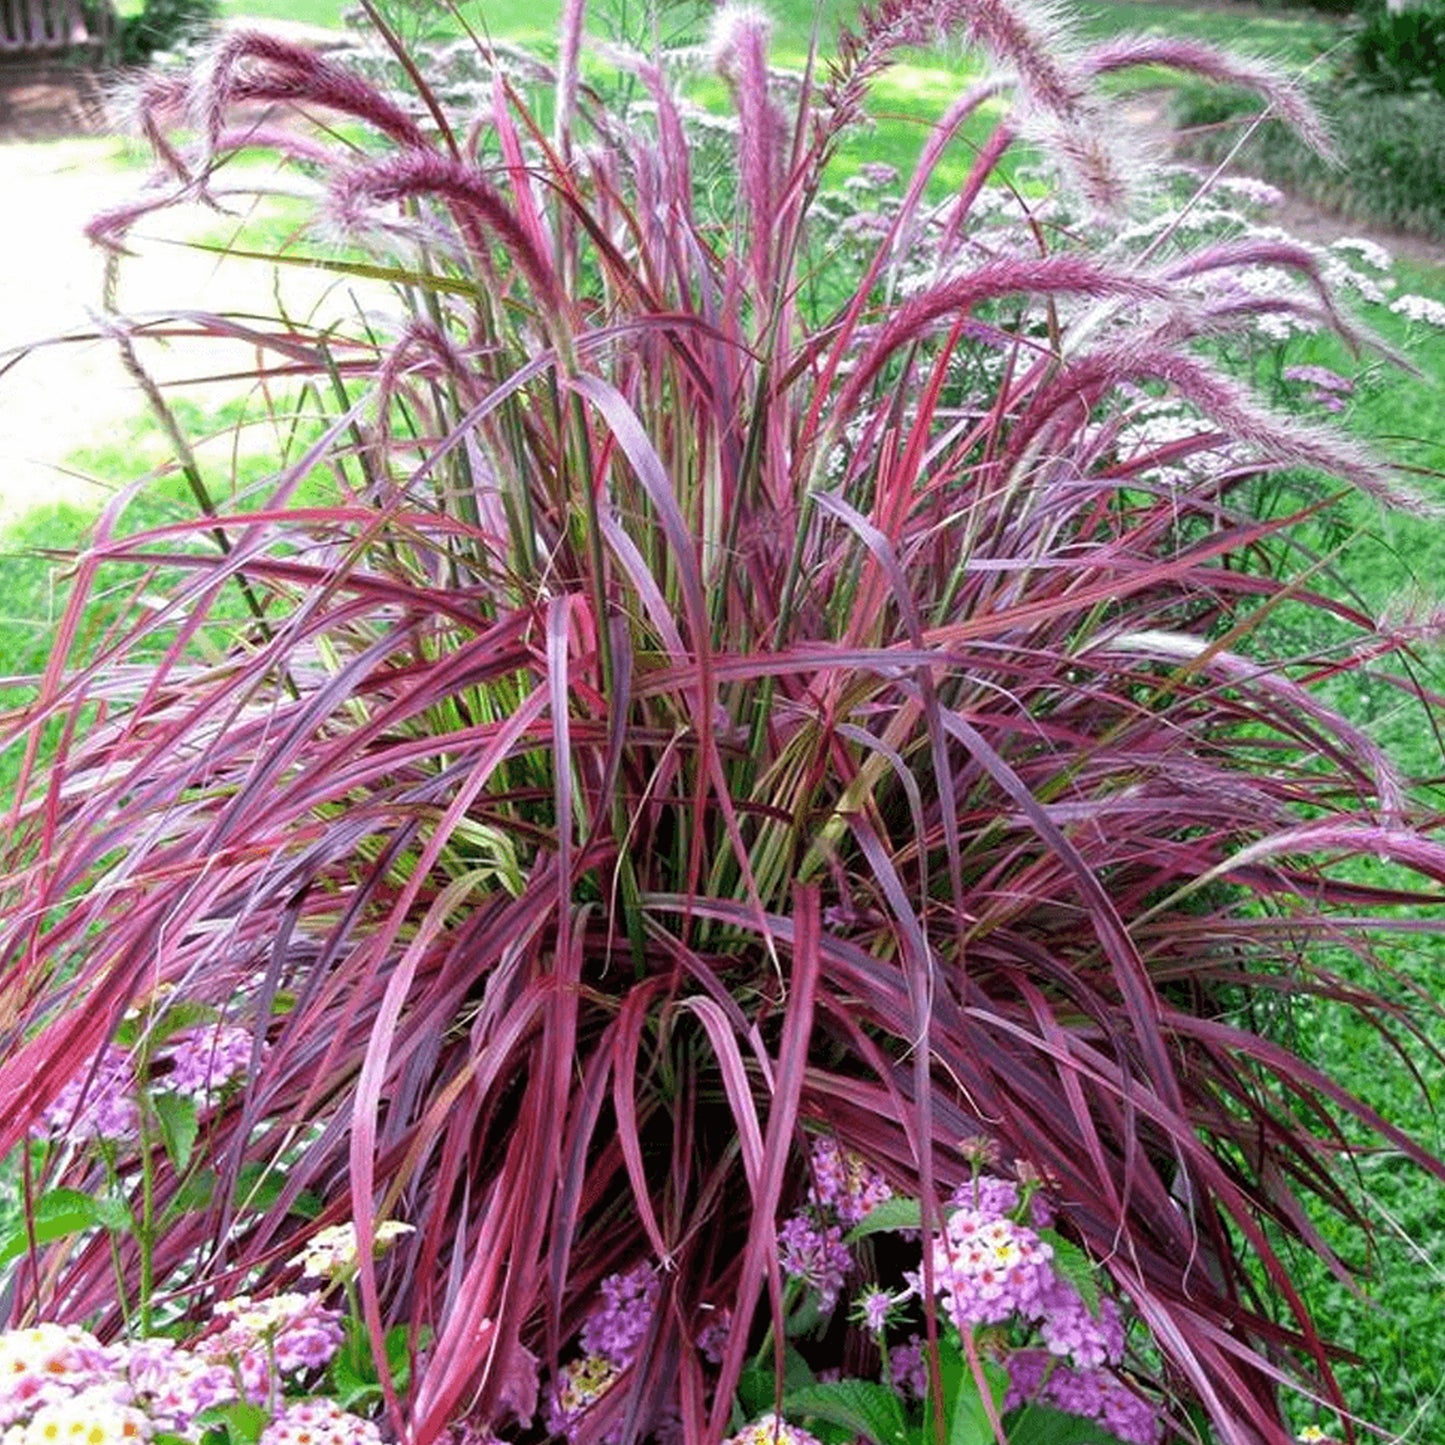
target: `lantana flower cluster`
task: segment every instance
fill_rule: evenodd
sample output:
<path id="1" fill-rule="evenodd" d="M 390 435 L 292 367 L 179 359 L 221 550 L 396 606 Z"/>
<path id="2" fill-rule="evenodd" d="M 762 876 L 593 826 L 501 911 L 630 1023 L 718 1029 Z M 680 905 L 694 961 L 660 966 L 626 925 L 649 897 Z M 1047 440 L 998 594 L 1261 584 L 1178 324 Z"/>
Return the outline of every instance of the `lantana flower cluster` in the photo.
<path id="1" fill-rule="evenodd" d="M 804 1430 L 782 1419 L 772 1412 L 768 1412 L 727 1439 L 723 1445 L 822 1445 L 816 1437 Z"/>
<path id="2" fill-rule="evenodd" d="M 184 1344 L 159 1336 L 106 1345 L 80 1326 L 45 1323 L 0 1334 L 0 1445 L 48 1445 L 73 1440 L 89 1445 L 148 1440 L 159 1431 L 193 1442 L 205 1432 L 200 1417 L 210 1408 L 241 1400 L 276 1412 L 262 1439 L 263 1445 L 280 1445 L 309 1438 L 313 1445 L 370 1445 L 381 1440 L 374 1426 L 327 1401 L 284 1401 L 282 1389 L 318 1374 L 329 1364 L 344 1336 L 339 1311 L 328 1308 L 318 1296 L 291 1294 L 256 1302 L 241 1296 L 216 1307 L 220 1327 Z"/>
<path id="3" fill-rule="evenodd" d="M 1049 1232 L 1055 1215 L 1037 1176 L 1023 1172 L 1017 1180 L 995 1174 L 996 1157 L 967 1151 L 972 1172 L 950 1195 L 944 1227 L 924 1244 L 941 1320 L 963 1334 L 986 1336 L 989 1350 L 1001 1358 L 1010 1377 L 1009 1409 L 1035 1400 L 1094 1422 L 1128 1445 L 1157 1445 L 1163 1430 L 1155 1406 L 1131 1387 L 1119 1372 L 1126 1344 L 1125 1318 L 1119 1302 L 1090 1288 L 1088 1301 L 1075 1281 L 1083 1257 Z M 843 1233 L 892 1195 L 878 1172 L 829 1141 L 819 1141 L 812 1150 L 813 1180 L 806 1207 L 787 1220 L 779 1231 L 780 1256 L 787 1274 L 815 1291 L 821 1314 L 831 1314 L 854 1263 Z M 925 1288 L 922 1268 L 904 1273 L 907 1289 L 896 1293 L 871 1284 L 856 1299 L 851 1317 L 874 1335 L 884 1350 L 887 1382 L 904 1395 L 920 1400 L 927 1390 L 928 1362 L 919 1332 L 891 1344 L 886 1337 L 909 1301 L 922 1301 Z"/>
<path id="4" fill-rule="evenodd" d="M 139 1130 L 139 1082 L 134 1054 L 116 1044 L 106 1044 L 95 1059 L 73 1077 L 55 1097 L 32 1132 L 36 1138 L 61 1138 L 78 1146 L 94 1139 L 121 1140 L 133 1138 Z M 246 1074 L 251 1066 L 255 1039 L 251 1030 L 231 1024 L 194 1025 L 175 1034 L 151 1057 L 155 1076 L 148 1086 L 158 1092 L 179 1094 L 192 1100 L 201 1109 L 214 1107 L 227 1087 Z"/>
<path id="5" fill-rule="evenodd" d="M 1130 1445 L 1155 1445 L 1163 1432 L 1156 1410 L 1116 1374 L 1125 1350 L 1125 1321 L 1117 1301 L 1103 1295 L 1092 1305 L 1057 1266 L 1055 1249 L 1038 1231 L 1051 1213 L 1036 1196 L 1023 1200 L 1013 1182 L 980 1173 L 953 1195 L 956 1207 L 930 1245 L 934 1287 L 946 1318 L 962 1332 L 1001 1324 L 1036 1335 L 1043 1348 L 1013 1349 L 1004 1360 L 1010 1381 L 1008 1409 L 1035 1399 L 1068 1413 L 1091 1419 Z"/>
<path id="6" fill-rule="evenodd" d="M 633 1361 L 650 1328 L 660 1285 L 653 1267 L 644 1263 L 624 1273 L 614 1273 L 603 1280 L 600 1287 L 601 1299 L 588 1316 L 580 1333 L 583 1355 L 563 1365 L 551 1392 L 547 1413 L 547 1428 L 555 1435 L 570 1436 L 583 1415 L 609 1391 Z"/>
<path id="7" fill-rule="evenodd" d="M 358 1260 L 358 1242 L 355 1225 L 350 1223 L 322 1229 L 312 1236 L 305 1248 L 290 1263 L 300 1266 L 303 1278 L 334 1281 L 345 1279 L 356 1271 Z M 413 1226 L 394 1220 L 379 1222 L 375 1229 L 373 1253 L 378 1256 L 398 1238 L 415 1230 Z"/>
<path id="8" fill-rule="evenodd" d="M 811 1178 L 806 1207 L 787 1219 L 778 1232 L 779 1260 L 784 1273 L 816 1292 L 823 1313 L 832 1312 L 853 1267 L 852 1254 L 844 1240 L 845 1231 L 855 1227 L 881 1204 L 891 1198 L 893 1191 L 880 1173 L 856 1155 L 842 1149 L 834 1140 L 825 1136 L 813 1141 L 810 1152 Z"/>

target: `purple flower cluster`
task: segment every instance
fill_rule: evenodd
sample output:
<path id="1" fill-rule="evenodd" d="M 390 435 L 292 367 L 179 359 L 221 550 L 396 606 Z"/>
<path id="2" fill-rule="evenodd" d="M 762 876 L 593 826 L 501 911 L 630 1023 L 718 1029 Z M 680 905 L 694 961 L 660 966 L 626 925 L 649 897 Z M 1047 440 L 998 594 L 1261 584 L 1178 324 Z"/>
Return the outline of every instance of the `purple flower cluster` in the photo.
<path id="1" fill-rule="evenodd" d="M 986 1173 L 980 1173 L 958 1185 L 950 1197 L 950 1206 L 955 1209 L 970 1209 L 989 1216 L 1017 1217 L 1024 1195 L 1019 1183 Z M 1033 1188 L 1028 1195 L 1028 1222 L 1034 1229 L 1051 1228 L 1055 1218 L 1053 1207 L 1039 1189 Z"/>
<path id="2" fill-rule="evenodd" d="M 630 1365 L 650 1326 L 659 1290 L 659 1281 L 652 1267 L 644 1262 L 628 1272 L 610 1275 L 602 1281 L 600 1288 L 602 1300 L 587 1317 L 581 1332 L 582 1349 L 588 1354 L 605 1357 L 621 1370 Z"/>
<path id="3" fill-rule="evenodd" d="M 913 1333 L 905 1343 L 891 1347 L 888 1354 L 889 1371 L 894 1388 L 916 1400 L 925 1399 L 928 1386 L 928 1369 L 924 1354 L 924 1342 L 919 1334 Z"/>
<path id="4" fill-rule="evenodd" d="M 723 1445 L 822 1445 L 816 1437 L 769 1412 L 725 1441 Z"/>
<path id="5" fill-rule="evenodd" d="M 549 1394 L 546 1423 L 549 1434 L 571 1439 L 578 1422 L 616 1383 L 622 1372 L 606 1356 L 589 1354 L 567 1362 L 560 1369 Z M 600 1445 L 607 1445 L 615 1436 L 610 1432 L 601 1437 Z"/>
<path id="6" fill-rule="evenodd" d="M 165 1338 L 147 1338 L 120 1348 L 124 1355 L 118 1362 L 136 1400 L 142 1402 L 150 1418 L 166 1432 L 187 1436 L 197 1415 L 214 1406 L 229 1403 L 237 1399 L 238 1387 L 235 1372 L 225 1364 L 211 1362 Z"/>
<path id="7" fill-rule="evenodd" d="M 0 1334 L 0 1429 L 26 1421 L 40 1408 L 66 1399 L 85 1390 L 108 1382 L 112 1374 L 111 1354 L 94 1336 L 76 1327 L 45 1323 Z"/>
<path id="8" fill-rule="evenodd" d="M 1108 1368 L 1121 1362 L 1125 1346 L 1124 1318 L 1117 1301 L 1103 1296 L 1092 1310 L 1077 1287 L 1054 1268 L 1054 1249 L 1031 1228 L 1012 1217 L 1023 1212 L 1024 1193 L 1011 1182 L 983 1173 L 956 1190 L 952 1202 L 958 1206 L 932 1244 L 934 1283 L 947 1315 L 960 1330 L 1012 1320 L 1034 1326 L 1044 1348 L 1015 1351 L 1008 1359 L 1011 1383 L 1008 1409 L 1035 1398 L 1065 1412 L 1094 1420 L 1130 1445 L 1155 1445 L 1162 1429 L 1154 1406 L 1127 1386 Z M 917 1336 L 889 1353 L 894 1386 L 921 1396 L 925 1372 L 920 1343 Z M 1039 1221 L 1038 1196 L 1029 1195 L 1029 1218 Z"/>
<path id="9" fill-rule="evenodd" d="M 43 1441 L 80 1440 L 106 1445 L 148 1439 L 158 1431 L 191 1442 L 205 1432 L 196 1422 L 202 1412 L 245 1396 L 254 1403 L 270 1402 L 279 1393 L 261 1343 L 274 1349 L 278 1373 L 323 1364 L 321 1338 L 330 1342 L 324 1359 L 333 1354 L 341 1332 L 325 1318 L 332 1313 L 311 1302 L 300 1309 L 237 1301 L 224 1331 L 190 1347 L 159 1336 L 105 1346 L 82 1328 L 48 1323 L 0 1334 L 0 1429 L 7 1445 L 37 1445 Z M 374 1427 L 325 1400 L 290 1404 L 261 1437 L 265 1445 L 308 1441 L 321 1445 L 381 1445 Z M 242 1332 L 247 1353 L 218 1355 L 218 1342 L 229 1340 L 228 1349 L 237 1349 Z"/>
<path id="10" fill-rule="evenodd" d="M 212 1104 L 226 1085 L 247 1073 L 250 1067 L 254 1042 L 252 1030 L 237 1026 L 216 1024 L 193 1027 L 177 1034 L 158 1055 L 158 1061 L 170 1063 L 170 1072 L 160 1080 L 161 1087 L 191 1098 L 201 1105 Z"/>
<path id="11" fill-rule="evenodd" d="M 1110 1371 L 1077 1369 L 1061 1365 L 1046 1351 L 1016 1351 L 1005 1362 L 1011 1384 L 1004 1406 L 1010 1410 L 1032 1400 L 1095 1421 L 1128 1445 L 1155 1445 L 1162 1439 L 1162 1426 L 1157 1410 Z"/>
<path id="12" fill-rule="evenodd" d="M 809 1202 L 826 1213 L 830 1213 L 845 1230 L 858 1224 L 879 1205 L 892 1197 L 893 1191 L 881 1174 L 860 1157 L 844 1149 L 832 1138 L 824 1136 L 814 1140 L 811 1149 L 812 1182 L 808 1194 Z"/>
<path id="13" fill-rule="evenodd" d="M 697 1349 L 705 1360 L 716 1366 L 722 1363 L 732 1324 L 732 1311 L 726 1307 L 714 1312 L 698 1334 L 696 1341 Z"/>
<path id="14" fill-rule="evenodd" d="M 37 1137 L 64 1136 L 73 1142 L 80 1143 L 94 1138 L 119 1139 L 133 1136 L 138 1130 L 139 1118 L 135 1095 L 135 1069 L 128 1051 L 108 1044 L 101 1052 L 93 1067 L 87 1067 L 68 1082 L 44 1111 L 31 1133 Z"/>
<path id="15" fill-rule="evenodd" d="M 77 1145 L 96 1138 L 117 1140 L 132 1138 L 139 1132 L 136 1065 L 130 1052 L 108 1043 L 94 1060 L 65 1084 L 31 1131 L 38 1138 L 63 1137 Z M 254 1038 L 249 1028 L 211 1023 L 184 1029 L 154 1054 L 161 1071 L 152 1087 L 190 1097 L 202 1108 L 215 1103 L 222 1090 L 250 1068 Z"/>
<path id="16" fill-rule="evenodd" d="M 950 1197 L 950 1207 L 959 1210 L 972 1210 L 984 1215 L 995 1217 L 1012 1216 L 1018 1210 L 1020 1201 L 1019 1187 L 1016 1182 L 985 1174 L 981 1174 L 959 1184 Z"/>
<path id="17" fill-rule="evenodd" d="M 778 1232 L 779 1259 L 784 1272 L 818 1292 L 822 1309 L 827 1314 L 835 1305 L 853 1261 L 843 1240 L 843 1231 L 837 1224 L 820 1224 L 809 1214 L 800 1212 L 787 1220 Z"/>
<path id="18" fill-rule="evenodd" d="M 272 1421 L 261 1434 L 257 1445 L 381 1445 L 381 1437 L 376 1426 L 368 1421 L 344 1411 L 331 1400 L 311 1399 L 288 1404 Z"/>
<path id="19" fill-rule="evenodd" d="M 241 1295 L 218 1306 L 217 1313 L 224 1321 L 224 1329 L 199 1341 L 197 1347 L 211 1363 L 231 1365 L 244 1386 L 247 1398 L 260 1403 L 276 1389 L 272 1369 L 283 1375 L 324 1369 L 339 1348 L 344 1335 L 341 1312 L 324 1304 L 320 1296 L 285 1292 L 258 1302 Z"/>
<path id="20" fill-rule="evenodd" d="M 551 1434 L 571 1438 L 578 1422 L 613 1386 L 632 1362 L 651 1324 L 660 1285 L 653 1267 L 645 1262 L 624 1273 L 611 1274 L 600 1285 L 601 1298 L 583 1323 L 580 1341 L 585 1354 L 562 1366 L 549 1394 L 546 1424 Z M 598 1444 L 605 1445 L 617 1435 L 609 1431 Z"/>
<path id="21" fill-rule="evenodd" d="M 948 1318 L 961 1330 L 976 1326 L 1000 1323 L 1015 1316 L 1034 1321 L 1044 1313 L 1045 1292 L 1057 1279 L 1050 1264 L 1054 1251 L 1034 1231 L 1011 1220 L 972 1209 L 956 1210 L 931 1245 L 934 1282 Z"/>
<path id="22" fill-rule="evenodd" d="M 1077 1289 L 1063 1279 L 1056 1277 L 1045 1290 L 1042 1302 L 1043 1314 L 1039 1328 L 1044 1344 L 1052 1355 L 1070 1358 L 1077 1367 L 1088 1370 L 1107 1364 L 1116 1364 L 1122 1359 L 1125 1341 L 1123 1321 L 1117 1302 L 1107 1297 L 1099 1299 L 1099 1312 L 1095 1316 Z"/>

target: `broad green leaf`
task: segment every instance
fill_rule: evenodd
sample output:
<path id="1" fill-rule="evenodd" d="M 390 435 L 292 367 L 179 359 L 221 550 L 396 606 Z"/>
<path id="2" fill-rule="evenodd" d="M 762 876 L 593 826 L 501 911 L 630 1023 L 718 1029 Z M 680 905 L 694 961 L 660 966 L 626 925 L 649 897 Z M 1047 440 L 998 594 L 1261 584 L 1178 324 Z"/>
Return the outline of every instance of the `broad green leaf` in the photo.
<path id="1" fill-rule="evenodd" d="M 129 1203 L 123 1198 L 108 1194 L 94 1200 L 96 1222 L 114 1233 L 133 1233 L 135 1225 L 135 1219 Z"/>
<path id="2" fill-rule="evenodd" d="M 821 1323 L 831 1318 L 823 1312 L 819 1295 L 816 1291 L 810 1289 L 803 1296 L 795 1310 L 786 1318 L 784 1326 L 785 1334 L 790 1338 L 797 1338 L 806 1335 Z"/>
<path id="3" fill-rule="evenodd" d="M 36 1244 L 45 1244 L 101 1225 L 101 1202 L 74 1189 L 58 1188 L 46 1193 L 36 1202 L 29 1230 L 23 1218 L 0 1244 L 0 1267 L 28 1251 L 32 1228 Z"/>
<path id="4" fill-rule="evenodd" d="M 239 1171 L 235 1194 L 235 1203 L 244 1210 L 265 1213 L 273 1207 L 286 1185 L 285 1171 L 273 1165 L 254 1160 Z M 323 1201 L 313 1192 L 303 1191 L 291 1205 L 290 1213 L 308 1219 L 316 1219 L 323 1207 Z"/>
<path id="5" fill-rule="evenodd" d="M 917 1230 L 921 1228 L 921 1205 L 919 1200 L 903 1196 L 893 1196 L 877 1206 L 845 1236 L 846 1241 L 851 1243 L 877 1232 L 904 1230 Z"/>
<path id="6" fill-rule="evenodd" d="M 1032 1404 L 1015 1413 L 1009 1420 L 1007 1431 L 1008 1445 L 1122 1445 L 1118 1438 L 1091 1420 L 1039 1404 Z"/>
<path id="7" fill-rule="evenodd" d="M 269 1413 L 259 1406 L 240 1401 L 233 1402 L 208 1408 L 195 1417 L 195 1423 L 203 1426 L 221 1426 L 225 1431 L 229 1445 L 255 1445 L 270 1421 Z"/>
<path id="8" fill-rule="evenodd" d="M 154 1095 L 151 1101 L 160 1124 L 166 1152 L 178 1173 L 184 1171 L 191 1157 L 199 1130 L 198 1110 L 195 1101 L 185 1094 L 164 1092 Z"/>
<path id="9" fill-rule="evenodd" d="M 259 1161 L 252 1161 L 242 1166 L 238 1173 L 235 1187 L 234 1202 L 240 1209 L 262 1213 L 267 1212 L 276 1201 L 285 1185 L 285 1175 L 280 1169 Z"/>
<path id="10" fill-rule="evenodd" d="M 745 1423 L 773 1410 L 778 1394 L 773 1367 L 770 1363 L 763 1366 L 748 1366 L 742 1371 L 737 1389 L 737 1397 L 742 1409 Z M 814 1385 L 816 1380 L 811 1368 L 797 1350 L 789 1344 L 785 1346 L 782 1391 L 783 1397 Z"/>
<path id="11" fill-rule="evenodd" d="M 383 1392 L 374 1375 L 363 1369 L 359 1369 L 352 1351 L 342 1351 L 334 1358 L 329 1371 L 331 1392 L 342 1409 L 349 1409 L 371 1398 L 380 1398 Z"/>
<path id="12" fill-rule="evenodd" d="M 388 1369 L 398 1389 L 405 1388 L 409 1382 L 411 1359 L 407 1325 L 397 1325 L 388 1331 L 384 1339 Z M 430 1341 L 430 1330 L 423 1330 L 419 1340 L 420 1348 L 425 1349 Z"/>
<path id="13" fill-rule="evenodd" d="M 321 1213 L 324 1207 L 324 1202 L 318 1194 L 313 1191 L 303 1190 L 297 1195 L 290 1208 L 290 1213 L 306 1219 L 316 1219 Z"/>
<path id="14" fill-rule="evenodd" d="M 996 1445 L 996 1438 L 985 1403 L 971 1368 L 960 1357 L 955 1397 L 952 1401 L 952 1412 L 949 1419 L 948 1438 L 949 1445 Z M 982 1370 L 991 1395 L 995 1412 L 1001 1416 L 1003 1401 L 1008 1391 L 1008 1376 L 1000 1366 L 991 1361 L 984 1361 Z"/>
<path id="15" fill-rule="evenodd" d="M 1094 1267 L 1083 1250 L 1053 1230 L 1039 1230 L 1039 1237 L 1051 1246 L 1053 1253 L 1053 1266 L 1057 1273 L 1078 1291 L 1093 1316 L 1098 1317 L 1100 1310 L 1100 1294 Z"/>
<path id="16" fill-rule="evenodd" d="M 150 1011 L 143 1007 L 133 1015 L 125 1019 L 116 1030 L 115 1043 L 130 1051 L 139 1044 L 143 1036 L 147 1037 L 152 1049 L 183 1030 L 201 1024 L 214 1022 L 221 1016 L 215 1006 L 184 1000 Z"/>
<path id="17" fill-rule="evenodd" d="M 857 1379 L 845 1379 L 833 1382 L 817 1384 L 786 1394 L 783 1403 L 784 1413 L 790 1416 L 809 1416 L 828 1421 L 882 1445 L 900 1445 L 907 1433 L 901 1402 L 895 1392 L 878 1383 Z"/>
<path id="18" fill-rule="evenodd" d="M 184 1182 L 173 1197 L 162 1222 L 168 1222 L 182 1214 L 207 1209 L 213 1200 L 217 1181 L 215 1171 L 206 1169 L 198 1171 Z"/>

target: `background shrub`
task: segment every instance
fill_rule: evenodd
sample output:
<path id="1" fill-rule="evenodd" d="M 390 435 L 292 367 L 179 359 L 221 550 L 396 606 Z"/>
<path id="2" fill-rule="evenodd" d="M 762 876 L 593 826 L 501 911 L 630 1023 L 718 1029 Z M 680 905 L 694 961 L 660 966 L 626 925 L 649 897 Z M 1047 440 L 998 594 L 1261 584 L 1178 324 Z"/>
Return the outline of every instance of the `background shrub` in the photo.
<path id="1" fill-rule="evenodd" d="M 1237 165 L 1349 218 L 1438 238 L 1445 237 L 1445 99 L 1429 91 L 1394 96 L 1352 86 L 1330 106 L 1340 117 L 1336 130 L 1340 162 L 1326 160 L 1277 123 L 1265 123 L 1237 153 Z M 1258 108 L 1246 95 L 1190 85 L 1181 87 L 1174 101 L 1174 120 L 1184 133 L 1179 144 L 1185 154 L 1218 163 L 1233 151 L 1240 130 Z"/>
<path id="2" fill-rule="evenodd" d="M 1364 11 L 1353 41 L 1353 57 L 1356 76 L 1370 88 L 1396 93 L 1426 88 L 1445 98 L 1445 0 L 1425 0 L 1394 10 L 1380 0 Z"/>
<path id="3" fill-rule="evenodd" d="M 122 18 L 119 34 L 120 58 L 124 64 L 139 64 L 148 61 L 153 55 L 203 40 L 214 28 L 221 14 L 221 0 L 145 0 L 140 12 Z"/>

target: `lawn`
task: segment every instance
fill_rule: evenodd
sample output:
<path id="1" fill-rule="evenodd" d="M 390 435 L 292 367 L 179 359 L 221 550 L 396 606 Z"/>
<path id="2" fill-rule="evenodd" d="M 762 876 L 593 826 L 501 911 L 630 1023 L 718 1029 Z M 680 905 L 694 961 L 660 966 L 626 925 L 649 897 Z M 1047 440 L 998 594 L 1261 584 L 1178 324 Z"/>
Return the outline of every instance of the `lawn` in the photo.
<path id="1" fill-rule="evenodd" d="M 1445 1437 L 1434 1323 L 1445 1316 L 1445 1192 L 1398 1168 L 1393 1156 L 1379 1155 L 1364 1170 L 1357 1185 L 1373 1202 L 1382 1244 L 1375 1290 L 1379 1309 L 1364 1310 L 1317 1270 L 1305 1277 L 1326 1326 L 1362 1354 L 1364 1363 L 1347 1374 L 1358 1406 L 1383 1428 L 1422 1444 Z M 1337 342 L 1308 339 L 1291 343 L 1287 362 L 1363 370 L 1346 424 L 1420 467 L 1422 484 L 1438 490 L 1445 454 L 1445 334 L 1418 333 L 1380 307 L 1368 317 L 1390 343 L 1409 349 L 1419 377 L 1353 361 Z M 1383 515 L 1354 501 L 1333 519 L 1321 545 L 1355 534 L 1336 559 L 1337 586 L 1378 609 L 1399 610 L 1413 596 L 1428 606 L 1445 576 L 1445 534 L 1437 523 Z M 45 549 L 65 550 L 87 523 L 83 511 L 62 505 L 32 513 L 5 541 L 0 563 L 0 674 L 24 672 L 43 663 L 64 569 Z M 1081 8 L 1085 31 L 1102 36 L 1128 27 L 1226 42 L 1303 67 L 1339 41 L 1337 22 L 1302 11 L 1254 12 L 1157 4 L 1091 4 Z M 1393 1117 L 1415 1120 L 1419 1134 L 1440 1149 L 1445 1142 L 1406 1066 L 1359 1021 L 1323 1005 L 1300 1011 L 1292 1021 L 1303 1047 Z M 885 91 L 878 126 L 839 162 L 840 179 L 868 159 L 904 166 L 917 151 L 923 128 L 965 81 L 968 72 L 945 58 L 922 58 L 898 70 Z M 1417 776 L 1445 777 L 1445 760 L 1422 711 L 1383 684 L 1358 690 L 1349 707 Z M 154 427 L 139 421 L 132 433 L 73 459 L 76 468 L 120 483 L 166 467 L 165 449 Z M 488 29 L 516 40 L 551 43 L 556 7 L 500 0 L 482 10 Z M 1433 940 L 1393 950 L 1386 959 L 1408 984 L 1445 996 L 1445 951 Z M 336 26 L 343 5 L 325 0 L 230 0 L 230 13 Z M 797 66 L 805 56 L 815 12 L 801 0 L 777 6 L 779 61 Z M 134 510 L 137 525 L 163 518 L 185 502 L 172 476 L 154 488 Z M 264 474 L 272 434 L 246 426 L 236 483 Z M 1397 271 L 1403 289 L 1445 297 L 1445 269 L 1403 265 Z M 198 430 L 223 432 L 246 420 L 240 403 L 228 411 L 187 417 Z M 1442 1070 L 1423 1048 L 1412 1054 L 1439 1100 Z M 1444 683 L 1433 648 L 1421 647 L 1421 673 L 1434 687 Z M 1370 1264 L 1359 1241 L 1338 1240 L 1351 1263 Z M 837 2 L 823 11 L 824 36 L 847 7 Z M 1437 1017 L 1426 1024 L 1436 1046 L 1445 1046 L 1445 1027 Z M 964 156 L 943 177 L 956 182 L 967 162 Z M 242 233 L 248 245 L 276 234 L 272 232 Z M 0 792 L 12 763 L 0 758 Z"/>

